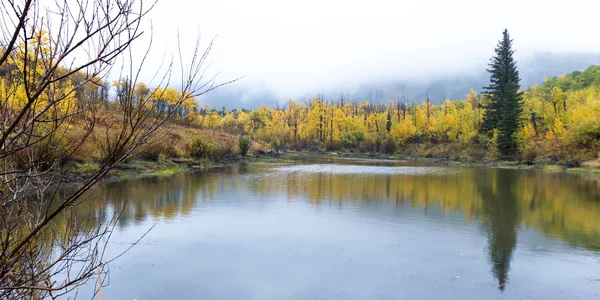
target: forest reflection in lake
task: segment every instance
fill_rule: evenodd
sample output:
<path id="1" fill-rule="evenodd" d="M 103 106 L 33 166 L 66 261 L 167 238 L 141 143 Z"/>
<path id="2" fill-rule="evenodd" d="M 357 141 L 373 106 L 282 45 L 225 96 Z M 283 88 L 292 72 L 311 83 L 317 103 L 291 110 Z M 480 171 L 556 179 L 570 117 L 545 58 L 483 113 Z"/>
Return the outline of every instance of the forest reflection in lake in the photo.
<path id="1" fill-rule="evenodd" d="M 104 293 L 120 298 L 170 298 L 201 297 L 211 299 L 263 299 L 267 298 L 302 299 L 335 296 L 346 299 L 361 299 L 377 297 L 426 298 L 453 295 L 460 298 L 530 297 L 534 298 L 595 297 L 600 285 L 596 271 L 600 265 L 600 181 L 597 177 L 523 170 L 408 165 L 403 162 L 336 160 L 315 164 L 304 161 L 278 165 L 248 165 L 225 167 L 165 178 L 154 178 L 109 184 L 96 191 L 81 214 L 90 214 L 98 223 L 106 220 L 108 215 L 125 207 L 118 226 L 122 234 L 114 236 L 115 242 L 130 240 L 152 224 L 157 224 L 149 236 L 150 244 L 137 246 L 120 260 L 110 277 L 127 281 L 113 280 Z M 145 259 L 153 259 L 152 268 L 144 268 Z M 159 280 L 167 275 L 171 280 Z"/>

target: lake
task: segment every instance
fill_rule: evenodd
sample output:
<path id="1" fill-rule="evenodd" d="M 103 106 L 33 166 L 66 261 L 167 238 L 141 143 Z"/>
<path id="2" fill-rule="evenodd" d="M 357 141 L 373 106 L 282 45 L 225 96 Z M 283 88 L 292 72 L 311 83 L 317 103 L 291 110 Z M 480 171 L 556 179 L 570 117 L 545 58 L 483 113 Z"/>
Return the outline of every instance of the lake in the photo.
<path id="1" fill-rule="evenodd" d="M 284 163 L 229 166 L 160 178 L 151 178 L 107 184 L 98 189 L 84 210 L 99 223 L 115 212 L 123 212 L 108 245 L 108 256 L 120 253 L 152 228 L 138 244 L 110 265 L 109 285 L 102 290 L 104 299 L 518 299 L 600 299 L 600 178 L 574 174 L 490 168 L 441 166 L 399 161 L 310 157 Z M 91 294 L 91 287 L 79 290 L 81 297 Z"/>

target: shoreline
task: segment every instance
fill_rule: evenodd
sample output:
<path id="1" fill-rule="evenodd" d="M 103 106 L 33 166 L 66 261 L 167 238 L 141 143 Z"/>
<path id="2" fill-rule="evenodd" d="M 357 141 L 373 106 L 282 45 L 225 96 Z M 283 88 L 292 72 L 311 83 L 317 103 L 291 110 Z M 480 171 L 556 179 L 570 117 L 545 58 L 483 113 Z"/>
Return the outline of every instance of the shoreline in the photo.
<path id="1" fill-rule="evenodd" d="M 578 171 L 583 170 L 596 171 L 600 172 L 600 161 L 596 161 L 584 162 L 581 167 L 566 167 L 560 164 L 535 163 L 533 164 L 520 163 L 519 161 L 503 160 L 484 160 L 453 158 L 437 157 L 435 156 L 429 157 L 398 154 L 389 155 L 385 154 L 374 154 L 346 152 L 329 152 L 307 151 L 290 151 L 280 153 L 281 158 L 308 156 L 337 157 L 346 158 L 379 159 L 383 159 L 403 161 L 408 161 L 427 162 L 433 164 L 465 166 L 482 167 L 506 168 L 519 169 L 553 170 L 560 171 Z"/>
<path id="2" fill-rule="evenodd" d="M 600 175 L 600 161 L 585 162 L 581 167 L 571 168 L 555 164 L 523 164 L 516 161 L 481 161 L 434 157 L 426 157 L 397 154 L 393 155 L 339 152 L 291 151 L 278 153 L 270 152 L 252 153 L 245 157 L 237 155 L 214 161 L 208 160 L 197 160 L 186 158 L 170 158 L 154 161 L 135 159 L 118 165 L 99 183 L 107 183 L 152 177 L 167 177 L 177 174 L 245 163 L 250 164 L 278 163 L 295 161 L 302 157 L 307 158 L 313 157 L 328 158 L 345 158 L 376 159 L 421 162 L 437 165 L 462 166 L 492 168 L 535 170 L 547 172 L 561 172 L 573 174 L 579 174 Z M 91 163 L 74 163 L 73 169 L 70 173 L 66 182 L 70 184 L 80 183 L 87 174 L 94 171 L 95 165 Z"/>

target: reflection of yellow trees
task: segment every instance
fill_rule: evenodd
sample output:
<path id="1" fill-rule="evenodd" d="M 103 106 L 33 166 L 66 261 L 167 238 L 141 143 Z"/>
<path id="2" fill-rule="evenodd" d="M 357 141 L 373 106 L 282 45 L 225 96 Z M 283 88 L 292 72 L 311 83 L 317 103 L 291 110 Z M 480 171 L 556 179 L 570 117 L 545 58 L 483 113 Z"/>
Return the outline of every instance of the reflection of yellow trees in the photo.
<path id="1" fill-rule="evenodd" d="M 62 232 L 62 236 L 80 238 L 94 235 L 93 231 L 114 219 L 114 213 L 121 213 L 116 226 L 124 228 L 150 219 L 172 219 L 187 216 L 201 203 L 207 201 L 240 203 L 258 201 L 293 201 L 304 200 L 315 206 L 331 204 L 335 206 L 367 206 L 371 203 L 385 203 L 392 209 L 397 206 L 412 205 L 421 209 L 426 213 L 428 209 L 462 212 L 467 220 L 480 220 L 480 227 L 485 230 L 488 242 L 487 252 L 492 272 L 498 283 L 498 288 L 503 290 L 509 279 L 511 262 L 517 243 L 518 229 L 522 224 L 537 229 L 542 233 L 574 245 L 600 252 L 600 178 L 577 176 L 571 174 L 497 169 L 457 168 L 455 173 L 441 174 L 437 173 L 404 175 L 396 174 L 342 174 L 276 171 L 268 167 L 253 167 L 241 166 L 208 171 L 193 175 L 179 174 L 172 177 L 129 181 L 106 185 L 88 195 L 93 198 L 56 219 L 51 229 L 45 233 L 49 244 L 55 232 Z M 72 226 L 72 222 L 78 222 L 78 226 Z"/>
<path id="2" fill-rule="evenodd" d="M 163 218 L 168 219 L 189 215 L 198 202 L 207 201 L 214 198 L 218 191 L 239 188 L 242 183 L 245 189 L 249 188 L 243 182 L 231 180 L 232 170 L 237 174 L 237 168 L 229 168 L 213 173 L 202 172 L 195 175 L 178 174 L 168 178 L 162 178 L 158 177 L 139 180 L 130 180 L 122 182 L 108 184 L 89 193 L 90 200 L 77 207 L 77 211 L 72 212 L 81 220 L 83 230 L 92 230 L 100 223 L 105 223 L 115 216 L 119 214 L 119 226 L 123 227 L 141 222 L 150 217 L 157 219 Z M 56 226 L 61 227 L 61 223 L 72 222 L 73 216 L 65 214 L 57 220 Z"/>
<path id="3" fill-rule="evenodd" d="M 109 217 L 110 212 L 123 210 L 119 225 L 124 226 L 141 222 L 149 216 L 169 219 L 187 215 L 200 203 L 231 192 L 241 202 L 246 195 L 267 200 L 285 196 L 290 201 L 305 199 L 315 205 L 332 202 L 360 204 L 377 201 L 387 203 L 391 206 L 408 203 L 425 208 L 438 207 L 446 211 L 462 211 L 468 220 L 479 219 L 487 223 L 504 224 L 509 213 L 514 219 L 507 226 L 524 224 L 537 229 L 543 233 L 589 249 L 600 250 L 600 179 L 559 173 L 554 174 L 537 172 L 489 169 L 460 169 L 456 174 L 384 175 L 370 175 L 317 173 L 251 172 L 240 177 L 240 172 L 247 173 L 245 168 L 233 167 L 192 176 L 181 174 L 168 178 L 158 178 L 117 183 L 98 190 L 91 194 L 99 201 L 88 201 L 82 209 L 96 220 L 104 223 Z M 516 204 L 499 206 L 497 202 L 505 201 L 509 196 Z M 94 224 L 89 224 L 89 228 L 94 228 Z M 501 213 L 505 216 L 493 215 Z"/>
<path id="4" fill-rule="evenodd" d="M 190 176 L 179 174 L 169 178 L 153 178 L 142 180 L 117 183 L 101 190 L 99 195 L 107 201 L 113 209 L 119 210 L 125 206 L 121 218 L 122 222 L 126 224 L 132 221 L 137 222 L 143 221 L 147 216 L 151 216 L 156 219 L 161 218 L 171 219 L 179 216 L 183 216 L 187 215 L 191 212 L 197 201 L 203 201 L 213 198 L 219 188 L 220 184 L 224 179 L 225 173 L 218 173 L 213 176 L 206 176 L 206 174 L 197 176 Z"/>
<path id="5" fill-rule="evenodd" d="M 555 174 L 543 176 L 533 173 L 521 175 L 517 187 L 520 192 L 520 207 L 523 222 L 547 234 L 564 238 L 566 241 L 600 251 L 600 179 L 569 176 L 562 174 Z"/>
<path id="6" fill-rule="evenodd" d="M 502 214 L 512 213 L 517 219 L 515 225 L 525 224 L 541 231 L 541 232 L 590 249 L 600 250 L 600 179 L 558 173 L 553 174 L 528 171 L 465 169 L 456 174 L 444 175 L 375 175 L 371 176 L 351 174 L 343 175 L 297 173 L 281 174 L 267 176 L 256 182 L 253 190 L 266 196 L 285 191 L 289 199 L 304 197 L 311 203 L 318 205 L 326 201 L 334 201 L 350 203 L 360 203 L 372 201 L 384 201 L 393 206 L 406 202 L 425 207 L 437 206 L 446 211 L 462 211 L 469 220 L 478 219 L 489 221 L 500 211 L 492 209 L 484 210 L 484 195 L 497 195 L 491 201 L 506 201 L 505 197 L 514 197 L 515 204 L 509 208 L 509 212 L 503 209 Z M 498 172 L 508 172 L 510 176 L 499 176 Z M 509 194 L 503 193 L 508 188 L 514 190 Z M 505 215 L 499 218 L 506 219 Z"/>
<path id="7" fill-rule="evenodd" d="M 479 203 L 476 183 L 471 180 L 465 180 L 463 176 L 473 179 L 474 175 L 469 175 L 474 172 L 466 170 L 461 176 L 435 175 L 427 175 L 407 176 L 401 175 L 379 176 L 359 176 L 354 174 L 334 175 L 321 173 L 313 174 L 292 173 L 281 176 L 273 176 L 260 182 L 263 186 L 286 186 L 288 194 L 292 198 L 297 198 L 302 195 L 306 196 L 309 201 L 314 204 L 319 204 L 325 201 L 334 201 L 358 203 L 373 201 L 385 201 L 392 205 L 408 202 L 425 207 L 432 205 L 438 205 L 445 210 L 462 210 L 468 218 L 476 217 L 479 210 Z"/>

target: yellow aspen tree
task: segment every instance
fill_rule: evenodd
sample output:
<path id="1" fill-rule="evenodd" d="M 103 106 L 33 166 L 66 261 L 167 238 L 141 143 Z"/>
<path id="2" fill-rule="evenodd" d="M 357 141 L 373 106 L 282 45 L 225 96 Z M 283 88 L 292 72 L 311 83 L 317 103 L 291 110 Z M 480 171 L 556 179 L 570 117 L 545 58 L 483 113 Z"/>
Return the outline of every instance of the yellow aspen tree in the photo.
<path id="1" fill-rule="evenodd" d="M 460 130 L 459 141 L 463 144 L 467 144 L 471 143 L 474 138 L 477 134 L 478 123 L 477 122 L 476 112 L 471 108 L 471 102 L 467 101 L 464 105 L 463 109 L 460 110 L 460 117 L 459 126 Z"/>
<path id="2" fill-rule="evenodd" d="M 417 130 L 412 119 L 412 116 L 408 115 L 407 117 L 399 122 L 392 126 L 391 133 L 392 136 L 397 145 L 403 145 L 417 134 Z"/>

